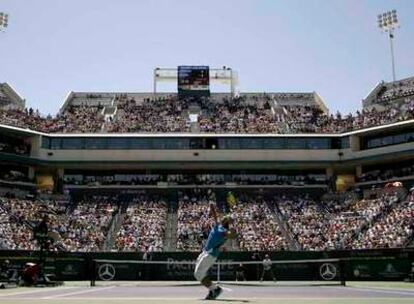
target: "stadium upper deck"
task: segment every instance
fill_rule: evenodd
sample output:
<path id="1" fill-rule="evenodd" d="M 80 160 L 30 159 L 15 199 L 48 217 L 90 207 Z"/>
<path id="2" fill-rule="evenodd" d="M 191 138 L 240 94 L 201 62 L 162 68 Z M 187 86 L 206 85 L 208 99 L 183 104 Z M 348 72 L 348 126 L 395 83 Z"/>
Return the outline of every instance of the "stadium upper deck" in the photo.
<path id="1" fill-rule="evenodd" d="M 404 103 L 406 98 L 411 98 L 414 94 L 414 76 L 394 82 L 386 83 L 384 81 L 378 84 L 374 88 L 363 101 L 364 108 L 368 108 L 374 106 L 378 106 L 385 105 L 392 101 L 399 104 Z"/>
<path id="2" fill-rule="evenodd" d="M 414 119 L 414 78 L 409 78 L 393 83 L 381 83 L 372 91 L 364 101 L 364 110 L 349 115 L 331 114 L 317 93 L 244 93 L 232 98 L 231 94 L 216 93 L 209 97 L 193 98 L 179 98 L 177 94 L 169 93 L 107 93 L 95 92 L 91 93 L 71 92 L 56 117 L 42 117 L 38 112 L 31 109 L 24 109 L 24 101 L 6 84 L 2 84 L 0 124 L 8 125 L 48 133 L 174 133 L 273 134 L 332 133 L 341 133 Z"/>
<path id="3" fill-rule="evenodd" d="M 25 102 L 25 101 L 9 84 L 5 83 L 0 83 L 0 109 L 4 109 L 4 110 L 12 108 L 24 108 Z"/>

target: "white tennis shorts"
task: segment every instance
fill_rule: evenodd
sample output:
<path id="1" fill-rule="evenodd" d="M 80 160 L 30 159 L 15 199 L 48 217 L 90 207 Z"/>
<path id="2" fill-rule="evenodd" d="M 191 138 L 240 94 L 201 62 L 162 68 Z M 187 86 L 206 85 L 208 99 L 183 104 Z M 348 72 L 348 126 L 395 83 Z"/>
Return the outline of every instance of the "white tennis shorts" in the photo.
<path id="1" fill-rule="evenodd" d="M 198 281 L 202 281 L 207 275 L 208 271 L 214 264 L 217 258 L 211 255 L 208 252 L 205 251 L 201 252 L 196 261 L 196 264 L 194 272 L 194 276 Z"/>

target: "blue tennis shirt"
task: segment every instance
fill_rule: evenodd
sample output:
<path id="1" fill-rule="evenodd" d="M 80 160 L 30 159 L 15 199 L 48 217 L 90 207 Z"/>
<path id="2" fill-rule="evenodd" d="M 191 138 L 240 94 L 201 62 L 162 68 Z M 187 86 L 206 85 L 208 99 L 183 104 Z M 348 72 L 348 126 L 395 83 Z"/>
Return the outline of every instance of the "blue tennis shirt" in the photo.
<path id="1" fill-rule="evenodd" d="M 212 228 L 210 232 L 206 243 L 204 247 L 204 251 L 208 252 L 211 256 L 218 257 L 219 253 L 219 249 L 226 241 L 226 237 L 227 229 L 222 226 L 221 224 L 217 224 Z"/>

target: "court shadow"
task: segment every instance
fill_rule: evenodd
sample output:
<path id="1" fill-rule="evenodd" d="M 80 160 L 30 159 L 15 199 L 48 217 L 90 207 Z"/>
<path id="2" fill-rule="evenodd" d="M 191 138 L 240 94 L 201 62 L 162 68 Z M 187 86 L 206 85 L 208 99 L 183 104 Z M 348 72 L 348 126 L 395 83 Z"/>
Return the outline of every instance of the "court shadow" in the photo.
<path id="1" fill-rule="evenodd" d="M 222 299 L 208 300 L 204 300 L 203 298 L 203 301 L 207 301 L 209 302 L 213 301 L 220 302 L 226 302 L 243 303 L 250 303 L 250 301 L 249 300 L 229 299 Z"/>

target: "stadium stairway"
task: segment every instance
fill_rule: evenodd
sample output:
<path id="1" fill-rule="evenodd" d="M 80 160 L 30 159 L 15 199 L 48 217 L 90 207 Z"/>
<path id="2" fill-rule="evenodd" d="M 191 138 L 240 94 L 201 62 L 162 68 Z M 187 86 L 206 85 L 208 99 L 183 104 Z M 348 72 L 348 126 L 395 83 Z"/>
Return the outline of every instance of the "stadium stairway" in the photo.
<path id="1" fill-rule="evenodd" d="M 190 132 L 193 133 L 199 133 L 200 131 L 198 120 L 198 116 L 200 115 L 201 111 L 201 110 L 200 106 L 194 103 L 189 105 L 188 112 L 186 118 L 188 122 L 189 120 L 190 126 Z"/>
<path id="2" fill-rule="evenodd" d="M 291 231 L 289 227 L 283 218 L 281 213 L 276 204 L 271 204 L 267 201 L 266 203 L 271 211 L 273 212 L 273 216 L 279 226 L 283 236 L 284 236 L 287 241 L 289 245 L 289 250 L 292 250 L 297 251 L 301 249 L 301 247 L 297 240 L 293 237 L 293 233 Z"/>
<path id="3" fill-rule="evenodd" d="M 177 241 L 177 225 L 178 221 L 177 214 L 177 205 L 176 201 L 171 201 L 168 207 L 168 208 L 166 224 L 165 230 L 164 243 L 163 241 L 164 247 L 164 251 L 176 251 Z"/>
<path id="4" fill-rule="evenodd" d="M 375 224 L 383 218 L 387 216 L 392 210 L 404 201 L 404 196 L 403 198 L 400 194 L 398 197 L 396 201 L 392 202 L 392 204 L 384 208 L 384 210 L 365 225 L 359 230 L 355 232 L 352 236 L 352 240 L 356 240 L 360 238 L 364 238 L 370 227 L 374 226 Z"/>
<path id="5" fill-rule="evenodd" d="M 107 133 L 107 124 L 110 124 L 115 118 L 117 114 L 118 109 L 117 106 L 117 102 L 116 97 L 114 97 L 110 105 L 106 105 L 103 110 L 102 113 L 102 114 L 104 117 L 104 123 L 102 124 L 101 131 L 105 133 L 106 131 Z"/>
<path id="6" fill-rule="evenodd" d="M 104 251 L 109 251 L 114 248 L 116 238 L 119 231 L 125 218 L 126 214 L 127 204 L 123 204 L 120 209 L 114 216 L 108 229 L 108 231 L 103 247 Z"/>
<path id="7" fill-rule="evenodd" d="M 190 122 L 190 132 L 193 133 L 198 133 L 200 132 L 199 123 L 197 122 Z"/>
<path id="8" fill-rule="evenodd" d="M 277 101 L 273 100 L 270 104 L 274 118 L 277 123 L 278 132 L 281 133 L 290 133 L 288 124 L 285 122 L 285 118 L 287 114 L 286 110 L 283 106 L 279 105 Z"/>

